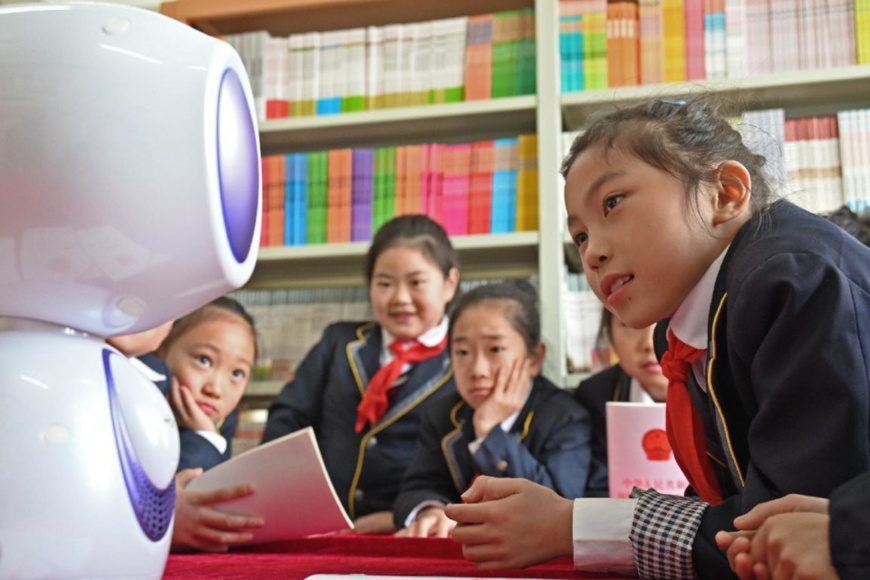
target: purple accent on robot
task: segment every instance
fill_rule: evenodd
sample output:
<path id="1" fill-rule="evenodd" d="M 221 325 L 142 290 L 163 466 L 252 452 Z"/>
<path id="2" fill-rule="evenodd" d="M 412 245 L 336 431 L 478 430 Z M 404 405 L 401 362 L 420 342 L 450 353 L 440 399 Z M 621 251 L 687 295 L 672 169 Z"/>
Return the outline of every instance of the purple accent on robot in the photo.
<path id="1" fill-rule="evenodd" d="M 112 356 L 120 356 L 110 350 L 103 348 L 103 361 L 107 384 L 110 412 L 121 469 L 132 507 L 142 530 L 151 541 L 156 542 L 162 539 L 169 528 L 172 519 L 175 500 L 175 490 L 174 479 L 166 489 L 158 489 L 150 480 L 139 463 L 127 430 L 111 370 L 110 360 Z"/>
<path id="2" fill-rule="evenodd" d="M 222 79 L 218 98 L 217 155 L 220 192 L 226 231 L 233 255 L 238 263 L 245 262 L 251 249 L 259 210 L 260 190 L 260 167 L 255 125 L 241 81 L 235 71 L 227 68 Z"/>

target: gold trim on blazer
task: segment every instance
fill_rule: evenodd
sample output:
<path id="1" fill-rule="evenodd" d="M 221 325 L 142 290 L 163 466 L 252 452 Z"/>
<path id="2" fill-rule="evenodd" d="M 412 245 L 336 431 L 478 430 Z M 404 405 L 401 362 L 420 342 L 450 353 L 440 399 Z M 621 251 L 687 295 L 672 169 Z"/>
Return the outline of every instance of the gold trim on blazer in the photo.
<path id="1" fill-rule="evenodd" d="M 370 439 L 387 428 L 414 409 L 436 392 L 453 377 L 453 366 L 449 364 L 444 376 L 413 404 L 408 405 L 406 409 L 385 421 L 374 426 L 361 437 L 356 468 L 348 493 L 348 514 L 351 520 L 355 519 L 355 493 L 358 486 L 364 461 L 366 446 Z M 364 333 L 375 324 L 369 323 L 357 329 L 358 340 L 348 344 L 346 348 L 346 353 L 360 393 L 363 397 L 365 390 L 352 353 L 351 347 L 365 340 Z"/>
<path id="2" fill-rule="evenodd" d="M 462 425 L 457 419 L 457 415 L 459 411 L 465 404 L 464 400 L 459 400 L 452 408 L 450 412 L 450 419 L 454 426 L 454 430 L 445 435 L 441 441 L 442 452 L 447 460 L 446 462 L 455 486 L 461 495 L 464 490 L 460 482 L 459 476 L 454 469 L 453 464 L 449 459 L 450 455 L 447 447 L 449 440 L 455 437 L 457 433 L 461 433 Z"/>
<path id="3" fill-rule="evenodd" d="M 707 372 L 707 387 L 719 415 L 726 441 L 727 448 L 739 479 L 741 487 L 745 487 L 745 479 L 732 446 L 729 430 L 717 396 L 714 389 L 712 377 L 713 373 L 713 367 L 717 357 L 717 349 L 716 332 L 719 319 L 727 298 L 727 291 L 722 297 L 715 313 L 711 329 L 711 339 L 710 354 Z"/>
<path id="4" fill-rule="evenodd" d="M 361 325 L 361 326 L 356 329 L 357 340 L 349 342 L 346 346 L 346 355 L 353 375 L 361 397 L 365 395 L 365 385 L 364 385 L 352 351 L 355 346 L 366 341 L 364 334 L 376 324 L 372 322 Z"/>

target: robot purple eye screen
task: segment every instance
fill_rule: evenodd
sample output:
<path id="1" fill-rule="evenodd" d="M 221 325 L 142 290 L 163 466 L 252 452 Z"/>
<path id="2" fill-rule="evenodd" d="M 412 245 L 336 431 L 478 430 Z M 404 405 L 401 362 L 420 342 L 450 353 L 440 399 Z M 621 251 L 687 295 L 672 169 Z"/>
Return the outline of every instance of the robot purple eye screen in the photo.
<path id="1" fill-rule="evenodd" d="M 260 153 L 253 94 L 241 59 L 230 45 L 155 12 L 110 4 L 57 2 L 0 6 L 0 149 L 0 402 L 0 473 L 6 475 L 0 497 L 0 578 L 161 578 L 168 555 L 174 522 L 174 478 L 179 456 L 179 429 L 164 397 L 150 379 L 126 357 L 105 342 L 105 337 L 150 329 L 181 316 L 247 282 L 256 263 L 261 223 Z"/>
<path id="2" fill-rule="evenodd" d="M 220 189 L 227 234 L 233 255 L 240 264 L 249 254 L 253 242 L 259 209 L 258 205 L 260 172 L 256 130 L 248 111 L 248 103 L 239 77 L 235 71 L 228 69 L 222 78 L 218 107 L 218 164 L 220 179 Z"/>

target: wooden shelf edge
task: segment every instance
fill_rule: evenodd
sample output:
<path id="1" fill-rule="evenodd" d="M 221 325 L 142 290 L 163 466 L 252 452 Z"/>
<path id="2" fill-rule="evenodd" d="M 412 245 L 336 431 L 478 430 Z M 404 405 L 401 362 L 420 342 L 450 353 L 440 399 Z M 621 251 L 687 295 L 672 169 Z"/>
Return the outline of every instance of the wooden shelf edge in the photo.
<path id="1" fill-rule="evenodd" d="M 246 287 L 259 289 L 364 286 L 364 260 L 370 242 L 353 243 L 261 248 L 254 272 Z M 452 241 L 459 254 L 465 279 L 487 279 L 524 278 L 537 273 L 539 232 L 518 232 L 516 233 L 460 236 L 454 237 Z"/>
<path id="2" fill-rule="evenodd" d="M 364 26 L 423 21 L 533 7 L 535 0 L 464 0 L 460 2 L 416 2 L 405 0 L 248 0 L 241 2 L 234 0 L 178 0 L 164 3 L 176 5 L 165 9 L 174 17 L 210 34 L 222 35 L 251 30 L 268 30 L 274 35 L 284 36 L 297 32 L 313 30 L 334 30 Z"/>

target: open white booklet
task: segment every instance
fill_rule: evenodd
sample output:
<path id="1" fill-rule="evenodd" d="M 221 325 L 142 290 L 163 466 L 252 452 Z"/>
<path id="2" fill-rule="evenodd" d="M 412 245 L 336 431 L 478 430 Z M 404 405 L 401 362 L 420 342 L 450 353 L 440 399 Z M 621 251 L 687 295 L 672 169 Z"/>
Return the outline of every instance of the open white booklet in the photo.
<path id="1" fill-rule="evenodd" d="M 627 498 L 634 486 L 643 489 L 653 488 L 662 493 L 682 496 L 688 484 L 673 455 L 665 429 L 666 420 L 664 403 L 606 402 L 606 415 L 609 486 L 611 497 Z"/>
<path id="2" fill-rule="evenodd" d="M 250 496 L 222 503 L 216 508 L 227 513 L 256 515 L 265 519 L 265 527 L 252 530 L 254 537 L 250 544 L 256 544 L 304 537 L 352 528 L 352 523 L 337 496 L 324 466 L 313 429 L 308 427 L 249 450 L 205 472 L 187 485 L 190 490 L 207 490 L 242 484 L 252 484 L 256 491 Z"/>

